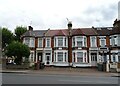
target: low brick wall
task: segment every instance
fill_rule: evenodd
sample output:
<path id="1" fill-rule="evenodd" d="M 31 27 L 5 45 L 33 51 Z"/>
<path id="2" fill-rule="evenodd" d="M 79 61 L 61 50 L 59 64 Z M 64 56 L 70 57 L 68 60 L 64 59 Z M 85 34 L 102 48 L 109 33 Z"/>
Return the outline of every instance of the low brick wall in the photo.
<path id="1" fill-rule="evenodd" d="M 29 69 L 29 65 L 6 65 L 6 69 Z"/>

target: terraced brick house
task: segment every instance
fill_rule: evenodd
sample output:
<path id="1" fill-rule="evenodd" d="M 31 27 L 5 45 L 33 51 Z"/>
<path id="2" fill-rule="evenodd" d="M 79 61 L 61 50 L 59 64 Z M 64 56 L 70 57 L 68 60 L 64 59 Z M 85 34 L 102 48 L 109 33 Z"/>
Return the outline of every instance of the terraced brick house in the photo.
<path id="1" fill-rule="evenodd" d="M 120 62 L 120 20 L 116 20 L 113 25 L 113 27 L 101 27 L 83 28 L 73 28 L 71 22 L 68 22 L 68 28 L 63 29 L 49 30 L 51 29 L 45 30 L 32 30 L 34 29 L 30 26 L 29 25 L 29 30 L 25 33 L 22 36 L 23 43 L 24 43 L 30 47 L 31 53 L 29 57 L 31 64 L 32 66 L 35 62 L 39 61 L 44 62 L 46 66 L 63 66 L 82 67 L 96 67 L 98 66 L 97 63 L 101 63 Z"/>

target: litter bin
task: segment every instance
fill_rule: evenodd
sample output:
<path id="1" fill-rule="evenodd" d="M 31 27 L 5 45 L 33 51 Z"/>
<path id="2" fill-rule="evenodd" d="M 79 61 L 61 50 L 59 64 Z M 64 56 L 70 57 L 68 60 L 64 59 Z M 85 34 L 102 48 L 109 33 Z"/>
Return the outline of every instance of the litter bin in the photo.
<path id="1" fill-rule="evenodd" d="M 104 62 L 103 65 L 103 71 L 106 71 L 106 62 Z"/>
<path id="2" fill-rule="evenodd" d="M 103 64 L 98 63 L 98 71 L 103 71 Z"/>
<path id="3" fill-rule="evenodd" d="M 45 66 L 43 62 L 40 62 L 40 66 L 39 67 L 40 69 L 44 69 Z"/>

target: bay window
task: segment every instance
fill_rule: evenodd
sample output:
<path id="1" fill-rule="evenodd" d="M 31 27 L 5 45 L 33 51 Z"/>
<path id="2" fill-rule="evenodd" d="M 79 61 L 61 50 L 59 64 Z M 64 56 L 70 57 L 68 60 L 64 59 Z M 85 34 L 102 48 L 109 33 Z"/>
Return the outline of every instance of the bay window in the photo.
<path id="1" fill-rule="evenodd" d="M 63 39 L 64 38 L 60 37 L 58 39 L 58 46 L 63 46 Z"/>
<path id="2" fill-rule="evenodd" d="M 115 44 L 115 40 L 113 36 L 111 40 L 112 42 L 112 46 L 116 45 Z"/>
<path id="3" fill-rule="evenodd" d="M 63 62 L 63 52 L 58 52 L 58 62 Z"/>
<path id="4" fill-rule="evenodd" d="M 68 43 L 67 37 L 61 36 L 57 36 L 59 37 L 55 37 L 54 40 L 54 47 L 67 47 L 68 46 L 67 42 Z"/>
<path id="5" fill-rule="evenodd" d="M 82 46 L 86 47 L 87 43 L 87 40 L 85 36 L 74 36 L 72 39 L 72 46 L 75 47 L 84 47 Z"/>
<path id="6" fill-rule="evenodd" d="M 77 62 L 83 62 L 83 52 L 77 52 Z"/>
<path id="7" fill-rule="evenodd" d="M 23 43 L 29 46 L 30 44 L 30 38 L 29 37 L 25 37 Z"/>
<path id="8" fill-rule="evenodd" d="M 83 39 L 82 41 L 83 38 L 81 37 L 77 37 L 77 45 L 78 47 L 82 47 L 83 43 Z"/>
<path id="9" fill-rule="evenodd" d="M 100 45 L 101 47 L 105 47 L 106 43 L 106 37 L 105 36 L 101 36 L 100 39 Z"/>
<path id="10" fill-rule="evenodd" d="M 30 37 L 32 38 L 29 37 L 25 37 L 23 43 L 29 46 L 30 47 L 35 47 L 35 38 Z"/>
<path id="11" fill-rule="evenodd" d="M 68 55 L 67 51 L 60 51 L 58 50 L 54 52 L 54 61 L 57 62 L 67 62 L 68 60 Z"/>
<path id="12" fill-rule="evenodd" d="M 120 35 L 114 35 L 110 36 L 110 45 L 115 46 L 120 46 Z"/>

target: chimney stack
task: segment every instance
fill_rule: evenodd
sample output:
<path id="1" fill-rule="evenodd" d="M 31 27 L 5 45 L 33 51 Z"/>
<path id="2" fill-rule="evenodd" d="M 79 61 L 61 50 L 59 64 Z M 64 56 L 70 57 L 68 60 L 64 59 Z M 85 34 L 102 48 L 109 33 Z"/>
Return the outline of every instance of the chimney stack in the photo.
<path id="1" fill-rule="evenodd" d="M 33 31 L 33 27 L 32 26 L 28 26 L 29 31 Z"/>
<path id="2" fill-rule="evenodd" d="M 68 25 L 69 35 L 70 37 L 72 34 L 72 23 L 73 22 L 69 21 L 67 27 Z"/>

